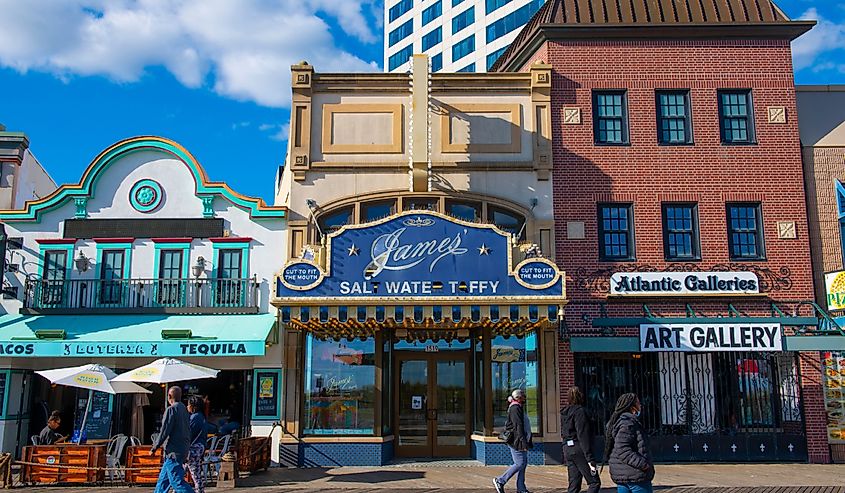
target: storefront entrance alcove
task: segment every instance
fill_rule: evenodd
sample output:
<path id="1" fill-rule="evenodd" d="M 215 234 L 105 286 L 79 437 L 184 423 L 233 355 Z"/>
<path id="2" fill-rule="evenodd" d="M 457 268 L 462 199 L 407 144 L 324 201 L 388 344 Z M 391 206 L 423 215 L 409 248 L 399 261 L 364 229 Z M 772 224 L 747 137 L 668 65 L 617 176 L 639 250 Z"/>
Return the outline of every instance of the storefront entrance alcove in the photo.
<path id="1" fill-rule="evenodd" d="M 397 432 L 396 455 L 400 457 L 470 457 L 472 370 L 470 363 L 471 347 L 469 341 L 451 343 L 441 339 L 436 342 L 429 340 L 417 344 L 400 341 L 395 344 L 394 380 L 395 400 L 394 428 Z"/>

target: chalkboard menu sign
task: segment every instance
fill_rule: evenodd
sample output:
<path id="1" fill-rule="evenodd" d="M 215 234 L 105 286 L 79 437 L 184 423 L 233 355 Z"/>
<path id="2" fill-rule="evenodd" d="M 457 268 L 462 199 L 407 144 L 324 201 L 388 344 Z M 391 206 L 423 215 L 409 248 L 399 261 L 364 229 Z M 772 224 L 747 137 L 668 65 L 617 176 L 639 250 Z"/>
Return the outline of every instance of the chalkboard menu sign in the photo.
<path id="1" fill-rule="evenodd" d="M 281 370 L 254 370 L 254 383 L 255 389 L 253 403 L 253 419 L 277 419 L 281 417 L 281 387 Z"/>
<path id="2" fill-rule="evenodd" d="M 110 437 L 110 431 L 112 415 L 110 408 L 110 401 L 111 397 L 108 393 L 102 392 L 93 392 L 92 402 L 90 407 L 85 425 L 85 436 L 87 440 L 96 439 L 106 439 Z M 88 395 L 88 391 L 80 392 L 77 404 L 77 408 L 75 424 L 75 429 L 80 429 L 87 404 Z"/>
<path id="3" fill-rule="evenodd" d="M 7 372 L 0 372 L 0 416 L 5 416 L 7 411 L 5 408 L 6 402 L 6 395 L 8 382 L 7 381 L 9 373 Z"/>

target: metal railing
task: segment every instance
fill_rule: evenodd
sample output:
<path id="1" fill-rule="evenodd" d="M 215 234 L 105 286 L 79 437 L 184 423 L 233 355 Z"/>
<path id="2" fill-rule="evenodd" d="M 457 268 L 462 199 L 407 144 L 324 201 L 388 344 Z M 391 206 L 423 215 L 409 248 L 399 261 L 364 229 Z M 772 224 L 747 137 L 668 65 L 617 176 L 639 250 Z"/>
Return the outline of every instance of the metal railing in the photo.
<path id="1" fill-rule="evenodd" d="M 187 312 L 224 313 L 256 311 L 258 306 L 258 284 L 256 278 L 234 279 L 210 278 L 150 278 L 146 279 L 125 279 L 105 280 L 95 279 L 49 280 L 31 279 L 26 282 L 24 308 L 31 312 L 138 312 Z"/>

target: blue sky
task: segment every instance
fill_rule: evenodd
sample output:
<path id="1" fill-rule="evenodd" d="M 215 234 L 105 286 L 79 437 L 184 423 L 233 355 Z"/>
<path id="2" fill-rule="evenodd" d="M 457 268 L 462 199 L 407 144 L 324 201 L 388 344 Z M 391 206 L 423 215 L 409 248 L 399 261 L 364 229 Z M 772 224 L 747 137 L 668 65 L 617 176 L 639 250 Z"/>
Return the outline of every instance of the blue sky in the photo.
<path id="1" fill-rule="evenodd" d="M 0 0 L 0 87 L 3 92 L 0 121 L 13 131 L 27 132 L 32 150 L 58 183 L 76 182 L 91 159 L 107 146 L 126 137 L 144 134 L 162 135 L 180 142 L 198 158 L 213 180 L 226 181 L 239 192 L 272 200 L 274 171 L 284 161 L 290 92 L 288 66 L 305 58 L 321 71 L 370 71 L 381 70 L 383 0 L 101 0 Z M 819 19 L 820 25 L 794 45 L 797 83 L 845 83 L 845 1 L 779 0 L 778 4 L 790 17 Z"/>

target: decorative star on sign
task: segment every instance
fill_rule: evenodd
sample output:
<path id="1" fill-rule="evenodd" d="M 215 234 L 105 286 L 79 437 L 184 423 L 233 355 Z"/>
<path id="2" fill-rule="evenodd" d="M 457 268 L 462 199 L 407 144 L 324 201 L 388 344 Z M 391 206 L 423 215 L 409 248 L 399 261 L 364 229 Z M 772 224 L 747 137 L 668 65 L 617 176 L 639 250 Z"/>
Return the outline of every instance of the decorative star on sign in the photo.
<path id="1" fill-rule="evenodd" d="M 353 243 L 349 248 L 348 251 L 348 255 L 351 256 L 357 256 L 360 250 L 361 249 L 357 248 Z"/>
<path id="2" fill-rule="evenodd" d="M 491 249 L 484 244 L 483 244 L 478 248 L 480 256 L 481 255 L 489 255 Z"/>

